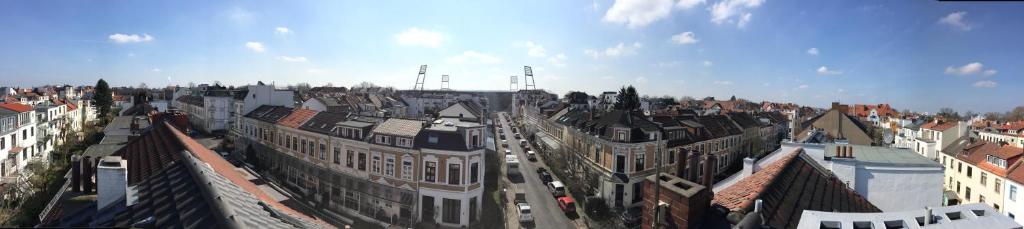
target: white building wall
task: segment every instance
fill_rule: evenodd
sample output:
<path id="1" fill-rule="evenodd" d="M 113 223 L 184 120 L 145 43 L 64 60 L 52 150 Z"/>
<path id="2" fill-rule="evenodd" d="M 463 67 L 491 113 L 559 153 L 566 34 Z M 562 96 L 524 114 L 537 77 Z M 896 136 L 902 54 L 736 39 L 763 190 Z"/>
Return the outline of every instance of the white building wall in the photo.
<path id="1" fill-rule="evenodd" d="M 1021 191 L 1024 191 L 1024 185 L 1021 184 L 1008 179 L 1006 178 L 1004 188 L 1004 199 L 1003 204 L 1004 210 L 1004 214 L 1014 219 L 1018 223 L 1024 225 L 1024 216 L 1020 216 L 1024 213 L 1024 199 L 1022 199 Z"/>
<path id="2" fill-rule="evenodd" d="M 926 207 L 937 207 L 942 205 L 943 191 L 943 169 L 939 167 L 904 167 L 882 166 L 862 166 L 857 167 L 857 180 L 855 190 L 884 212 L 922 209 Z"/>

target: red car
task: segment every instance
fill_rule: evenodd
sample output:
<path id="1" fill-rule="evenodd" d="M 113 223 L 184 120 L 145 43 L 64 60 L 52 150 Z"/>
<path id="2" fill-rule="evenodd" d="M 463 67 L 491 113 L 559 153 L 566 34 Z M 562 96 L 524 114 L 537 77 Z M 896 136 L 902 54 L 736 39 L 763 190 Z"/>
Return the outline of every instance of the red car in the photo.
<path id="1" fill-rule="evenodd" d="M 567 213 L 572 213 L 576 211 L 576 208 L 574 200 L 571 197 L 565 196 L 561 197 L 560 196 L 557 200 L 560 208 L 563 212 L 564 213 L 569 214 Z"/>

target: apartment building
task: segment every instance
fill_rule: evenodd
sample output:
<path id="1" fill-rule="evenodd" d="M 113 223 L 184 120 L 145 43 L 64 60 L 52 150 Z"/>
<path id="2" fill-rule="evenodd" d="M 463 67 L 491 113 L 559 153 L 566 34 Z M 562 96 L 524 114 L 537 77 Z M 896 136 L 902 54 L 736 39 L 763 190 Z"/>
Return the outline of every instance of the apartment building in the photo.
<path id="1" fill-rule="evenodd" d="M 962 137 L 951 142 L 951 145 L 943 150 L 939 160 L 946 169 L 944 183 L 945 188 L 953 193 L 946 193 L 947 204 L 966 203 L 985 203 L 991 206 L 999 212 L 1003 212 L 1004 186 L 1008 172 L 1012 170 L 1011 166 L 1015 166 L 1024 154 L 1023 149 L 1003 144 Z"/>
<path id="2" fill-rule="evenodd" d="M 275 182 L 326 207 L 330 214 L 342 214 L 388 223 L 409 226 L 422 222 L 454 227 L 467 226 L 479 220 L 482 204 L 484 160 L 484 126 L 476 122 L 468 122 L 455 118 L 443 118 L 430 122 L 393 118 L 380 121 L 365 120 L 355 115 L 264 105 L 245 115 L 240 132 L 245 134 L 238 143 L 245 152 L 246 158 Z"/>
<path id="3" fill-rule="evenodd" d="M 29 161 L 42 156 L 36 147 L 36 136 L 35 111 L 30 106 L 19 104 L 0 104 L 0 157 L 0 177 L 2 177 L 2 183 L 7 184 L 18 181 L 15 177 L 20 177 Z"/>
<path id="4" fill-rule="evenodd" d="M 997 124 L 982 128 L 977 131 L 979 137 L 983 140 L 995 142 L 1006 142 L 1015 147 L 1024 147 L 1024 121 L 1013 122 L 1001 124 Z"/>
<path id="5" fill-rule="evenodd" d="M 941 150 L 945 149 L 962 136 L 966 136 L 969 130 L 969 127 L 966 122 L 958 121 L 947 121 L 936 119 L 932 121 L 921 125 L 920 132 L 921 137 L 917 138 L 912 149 L 919 154 L 932 159 L 938 159 Z"/>

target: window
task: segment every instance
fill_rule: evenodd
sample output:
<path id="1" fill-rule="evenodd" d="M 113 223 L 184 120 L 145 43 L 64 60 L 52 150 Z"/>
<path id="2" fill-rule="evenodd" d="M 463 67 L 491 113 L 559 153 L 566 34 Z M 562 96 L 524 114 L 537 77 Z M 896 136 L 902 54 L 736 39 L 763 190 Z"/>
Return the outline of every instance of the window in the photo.
<path id="1" fill-rule="evenodd" d="M 386 159 L 385 166 L 385 175 L 394 177 L 395 176 L 394 172 L 395 168 L 395 161 L 394 156 L 390 156 Z"/>
<path id="2" fill-rule="evenodd" d="M 675 162 L 675 150 L 672 150 L 668 151 L 668 164 L 676 163 Z"/>
<path id="3" fill-rule="evenodd" d="M 302 139 L 301 141 L 301 145 L 300 149 L 303 154 L 307 153 L 306 151 L 306 147 L 307 143 L 305 139 Z"/>
<path id="4" fill-rule="evenodd" d="M 979 195 L 979 202 L 981 203 L 985 203 L 985 197 L 983 195 Z"/>
<path id="5" fill-rule="evenodd" d="M 995 178 L 994 181 L 994 190 L 997 194 L 1001 192 L 1001 179 Z"/>
<path id="6" fill-rule="evenodd" d="M 315 142 L 311 140 L 310 139 L 308 146 L 308 155 L 311 156 L 311 157 L 315 155 Z"/>
<path id="7" fill-rule="evenodd" d="M 340 147 L 334 147 L 333 154 L 333 163 L 336 164 L 340 164 L 341 154 L 341 152 Z"/>
<path id="8" fill-rule="evenodd" d="M 380 153 L 375 153 L 372 157 L 372 167 L 371 165 L 372 171 L 373 173 L 380 174 L 381 172 L 380 164 L 381 162 L 381 156 L 378 154 Z"/>
<path id="9" fill-rule="evenodd" d="M 389 144 L 388 139 L 388 137 L 383 135 L 380 135 L 378 138 L 378 143 L 381 144 Z"/>
<path id="10" fill-rule="evenodd" d="M 409 180 L 413 179 L 412 178 L 413 166 L 412 157 L 403 157 L 402 166 L 401 171 L 402 179 Z"/>
<path id="11" fill-rule="evenodd" d="M 290 149 L 292 148 L 291 144 L 292 146 L 292 140 L 291 138 L 286 136 L 285 138 L 286 140 L 286 144 L 285 142 L 286 148 Z"/>
<path id="12" fill-rule="evenodd" d="M 965 199 L 966 201 L 970 201 L 971 197 L 971 188 L 969 187 L 965 187 Z"/>
<path id="13" fill-rule="evenodd" d="M 981 172 L 980 175 L 980 183 L 983 187 L 987 185 L 987 173 L 983 172 Z"/>
<path id="14" fill-rule="evenodd" d="M 298 142 L 299 142 L 298 138 L 293 136 L 292 139 L 292 150 L 294 151 L 298 151 L 299 149 L 299 147 Z"/>
<path id="15" fill-rule="evenodd" d="M 358 170 L 362 171 L 366 171 L 366 154 L 364 153 L 359 153 L 358 158 Z"/>
<path id="16" fill-rule="evenodd" d="M 322 143 L 320 145 L 320 160 L 326 160 L 326 152 L 327 154 L 326 144 Z"/>
<path id="17" fill-rule="evenodd" d="M 460 164 L 449 164 L 448 167 L 448 184 L 453 185 L 460 185 L 461 183 L 460 177 L 461 173 L 461 171 Z"/>
<path id="18" fill-rule="evenodd" d="M 478 181 L 478 175 L 479 171 L 478 164 L 480 163 L 475 162 L 471 164 L 470 171 L 470 183 L 477 183 Z"/>
<path id="19" fill-rule="evenodd" d="M 634 171 L 637 172 L 644 170 L 644 161 L 645 163 L 644 153 L 636 153 L 635 156 L 635 164 Z"/>
<path id="20" fill-rule="evenodd" d="M 1009 194 L 1008 198 L 1012 201 L 1016 201 L 1017 187 L 1018 186 L 1011 185 L 1010 187 Z"/>
<path id="21" fill-rule="evenodd" d="M 972 167 L 968 166 L 970 167 L 967 167 L 967 177 L 971 178 L 972 176 L 972 169 L 973 171 Z"/>
<path id="22" fill-rule="evenodd" d="M 346 155 L 346 166 L 349 168 L 353 168 L 354 156 L 354 152 L 351 150 L 347 150 Z"/>
<path id="23" fill-rule="evenodd" d="M 958 162 L 957 165 L 958 163 L 957 167 L 957 171 L 958 173 L 962 173 L 962 162 Z"/>
<path id="24" fill-rule="evenodd" d="M 424 180 L 428 182 L 435 182 L 436 168 L 436 162 L 425 162 L 425 165 Z"/>

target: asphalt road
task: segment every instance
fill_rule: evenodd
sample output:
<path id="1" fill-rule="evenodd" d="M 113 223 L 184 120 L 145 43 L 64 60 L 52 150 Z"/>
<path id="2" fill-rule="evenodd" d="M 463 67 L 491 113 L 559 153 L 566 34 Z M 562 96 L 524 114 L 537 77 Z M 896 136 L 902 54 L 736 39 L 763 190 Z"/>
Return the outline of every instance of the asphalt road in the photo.
<path id="1" fill-rule="evenodd" d="M 521 179 L 517 175 L 508 179 L 513 182 L 515 186 L 525 191 L 527 201 L 531 206 L 534 219 L 535 228 L 576 228 L 574 222 L 565 214 L 561 211 L 556 200 L 548 190 L 546 186 L 537 175 L 536 170 L 539 166 L 547 168 L 539 158 L 535 161 L 531 161 L 527 160 L 526 153 L 519 145 L 519 140 L 515 139 L 509 124 L 504 117 L 505 112 L 499 113 L 499 115 L 503 131 L 501 135 L 505 136 L 509 146 L 508 148 L 520 159 L 520 169 Z M 498 147 L 501 154 L 504 154 L 504 147 Z M 497 146 L 501 145 L 500 136 L 496 141 Z M 555 176 L 554 180 L 561 180 Z"/>

